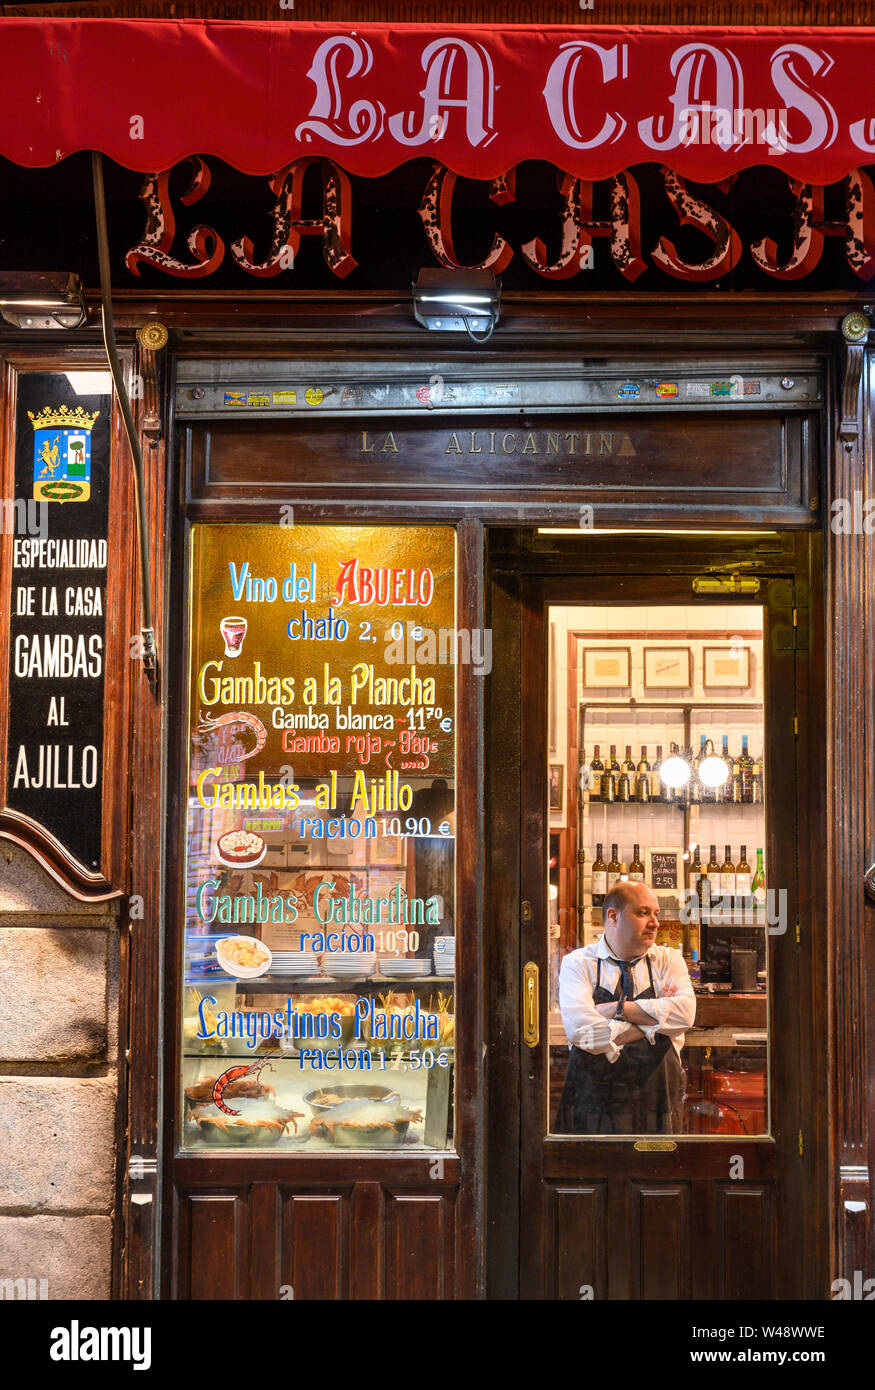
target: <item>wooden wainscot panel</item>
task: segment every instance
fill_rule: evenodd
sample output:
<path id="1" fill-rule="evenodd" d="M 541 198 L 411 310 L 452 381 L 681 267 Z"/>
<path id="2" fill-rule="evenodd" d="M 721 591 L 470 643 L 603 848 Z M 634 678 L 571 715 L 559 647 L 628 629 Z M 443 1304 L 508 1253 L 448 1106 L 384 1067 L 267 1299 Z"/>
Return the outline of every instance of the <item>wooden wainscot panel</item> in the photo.
<path id="1" fill-rule="evenodd" d="M 282 1230 L 282 1296 L 302 1300 L 347 1300 L 350 1296 L 351 1273 L 349 1263 L 350 1237 L 350 1189 L 344 1192 L 283 1190 Z"/>
<path id="2" fill-rule="evenodd" d="M 811 453 L 816 436 L 806 415 L 732 412 L 731 419 L 721 413 L 650 416 L 489 418 L 464 422 L 368 420 L 365 428 L 340 428 L 337 421 L 285 421 L 282 427 L 221 421 L 189 429 L 187 441 L 190 498 L 217 501 L 241 496 L 263 500 L 294 496 L 304 503 L 349 502 L 378 507 L 409 500 L 430 508 L 479 503 L 493 518 L 518 517 L 520 506 L 568 508 L 586 497 L 598 501 L 601 516 L 622 515 L 630 508 L 655 514 L 686 506 L 707 507 L 707 517 L 744 517 L 749 522 L 781 518 L 782 524 L 814 526 L 816 468 Z"/>
<path id="3" fill-rule="evenodd" d="M 236 1300 L 246 1296 L 247 1264 L 245 1257 L 247 1246 L 248 1214 L 245 1196 L 237 1193 L 178 1193 L 178 1261 L 176 1298 L 196 1300 Z"/>
<path id="4" fill-rule="evenodd" d="M 719 1262 L 717 1287 L 713 1294 L 719 1299 L 770 1299 L 776 1297 L 775 1241 L 773 1199 L 773 1191 L 770 1185 L 752 1185 L 739 1182 L 720 1188 L 718 1197 L 717 1246 L 715 1253 Z"/>
<path id="5" fill-rule="evenodd" d="M 632 1260 L 633 1297 L 645 1300 L 689 1300 L 692 1295 L 690 1287 L 690 1193 L 688 1184 L 662 1184 L 632 1183 L 630 1196 L 633 1203 L 631 1231 L 637 1234 L 633 1247 L 637 1254 L 637 1261 Z"/>
<path id="6" fill-rule="evenodd" d="M 385 1227 L 386 1257 L 384 1297 L 389 1300 L 442 1300 L 454 1297 L 454 1195 L 444 1192 L 428 1193 L 386 1192 L 386 1220 Z"/>
<path id="7" fill-rule="evenodd" d="M 606 1181 L 572 1187 L 558 1187 L 552 1190 L 553 1216 L 553 1234 L 555 1257 L 555 1286 L 552 1296 L 561 1300 L 604 1299 L 608 1296 L 607 1248 L 606 1239 Z"/>

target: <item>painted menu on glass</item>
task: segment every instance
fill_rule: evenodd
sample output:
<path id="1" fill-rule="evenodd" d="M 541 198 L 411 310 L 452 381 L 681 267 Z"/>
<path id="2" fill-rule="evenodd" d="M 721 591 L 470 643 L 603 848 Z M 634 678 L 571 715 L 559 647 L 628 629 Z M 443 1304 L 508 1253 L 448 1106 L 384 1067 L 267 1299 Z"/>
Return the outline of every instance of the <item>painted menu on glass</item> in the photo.
<path id="1" fill-rule="evenodd" d="M 451 1123 L 450 1088 L 454 1032 L 455 666 L 486 658 L 455 625 L 455 534 L 451 527 L 279 525 L 197 525 L 192 532 L 190 583 L 189 747 L 183 1029 L 184 1142 L 188 1146 L 249 1144 L 365 1147 L 446 1146 Z"/>

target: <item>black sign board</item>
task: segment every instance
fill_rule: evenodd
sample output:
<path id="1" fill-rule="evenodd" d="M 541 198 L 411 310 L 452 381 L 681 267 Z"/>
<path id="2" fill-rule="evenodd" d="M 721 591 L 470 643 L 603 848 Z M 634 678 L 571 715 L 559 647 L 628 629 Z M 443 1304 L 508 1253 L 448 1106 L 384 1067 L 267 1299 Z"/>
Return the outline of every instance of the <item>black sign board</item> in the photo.
<path id="1" fill-rule="evenodd" d="M 105 173 L 112 226 L 112 283 L 126 288 L 176 290 L 396 289 L 408 294 L 420 267 L 440 264 L 434 239 L 462 265 L 476 265 L 490 255 L 494 237 L 507 243 L 500 276 L 504 291 L 570 289 L 581 292 L 702 294 L 701 264 L 715 258 L 715 236 L 728 246 L 738 236 L 738 262 L 709 274 L 707 288 L 723 292 L 756 290 L 792 296 L 803 290 L 865 289 L 871 279 L 864 248 L 871 243 L 873 165 L 865 166 L 866 182 L 848 178 L 814 190 L 794 181 L 774 158 L 719 183 L 691 184 L 683 200 L 695 213 L 684 218 L 668 193 L 677 181 L 662 161 L 631 167 L 638 194 L 621 202 L 632 207 L 632 229 L 643 267 L 631 279 L 629 243 L 619 237 L 611 244 L 612 187 L 609 178 L 592 183 L 592 212 L 581 207 L 589 190 L 573 187 L 567 198 L 560 188 L 563 171 L 543 160 L 524 160 L 496 199 L 494 183 L 461 177 L 426 199 L 438 165 L 433 157 L 414 159 L 379 177 L 348 176 L 349 194 L 340 211 L 350 251 L 336 274 L 324 250 L 338 241 L 338 230 L 330 214 L 323 239 L 323 179 L 318 166 L 309 167 L 302 185 L 301 218 L 311 224 L 287 268 L 268 278 L 248 272 L 231 248 L 245 236 L 253 242 L 251 260 L 266 260 L 277 225 L 277 199 L 266 176 L 245 175 L 213 156 L 203 156 L 196 167 L 192 159 L 180 160 L 171 170 L 160 218 L 141 196 L 154 182 L 106 159 Z M 83 283 L 96 284 L 98 273 L 91 202 L 80 194 L 91 178 L 89 153 L 72 153 L 49 169 L 23 168 L 0 157 L 4 204 L 16 211 L 0 237 L 0 269 L 67 270 L 72 246 Z M 574 256 L 554 278 L 533 268 L 532 249 L 539 240 L 551 265 L 565 253 L 569 227 L 590 218 L 601 225 L 592 241 L 592 257 Z M 198 226 L 204 229 L 214 265 L 207 278 L 190 245 Z M 826 230 L 803 237 L 797 228 L 818 217 L 811 199 L 821 199 Z M 64 235 L 45 214 L 46 206 L 64 207 Z M 153 258 L 138 257 L 135 250 L 150 235 L 158 250 Z M 678 254 L 669 272 L 661 248 L 663 237 Z M 763 270 L 764 248 L 773 245 L 775 270 Z M 855 185 L 858 198 L 850 217 L 848 196 Z M 170 233 L 169 244 L 158 246 L 158 234 Z M 854 271 L 852 256 L 865 272 Z"/>
<path id="2" fill-rule="evenodd" d="M 650 859 L 651 871 L 651 886 L 654 891 L 677 890 L 679 885 L 679 862 L 680 850 L 673 851 L 651 851 Z"/>
<path id="3" fill-rule="evenodd" d="M 112 394 L 78 394 L 73 383 L 82 384 L 83 374 L 35 372 L 18 377 L 14 476 L 15 506 L 6 513 L 14 518 L 10 604 L 6 807 L 36 821 L 90 873 L 100 869 L 102 848 L 103 763 L 111 418 Z M 84 381 L 85 387 L 104 384 Z"/>

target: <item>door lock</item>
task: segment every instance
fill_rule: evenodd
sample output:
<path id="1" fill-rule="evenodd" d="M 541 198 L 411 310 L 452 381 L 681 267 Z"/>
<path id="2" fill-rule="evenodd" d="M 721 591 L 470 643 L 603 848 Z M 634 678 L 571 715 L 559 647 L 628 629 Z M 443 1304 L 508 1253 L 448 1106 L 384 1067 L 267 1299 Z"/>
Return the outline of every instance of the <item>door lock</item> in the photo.
<path id="1" fill-rule="evenodd" d="M 755 576 L 733 574 L 729 577 L 709 575 L 703 576 L 696 576 L 692 581 L 692 589 L 698 594 L 754 594 L 759 592 L 760 586 L 760 579 Z"/>

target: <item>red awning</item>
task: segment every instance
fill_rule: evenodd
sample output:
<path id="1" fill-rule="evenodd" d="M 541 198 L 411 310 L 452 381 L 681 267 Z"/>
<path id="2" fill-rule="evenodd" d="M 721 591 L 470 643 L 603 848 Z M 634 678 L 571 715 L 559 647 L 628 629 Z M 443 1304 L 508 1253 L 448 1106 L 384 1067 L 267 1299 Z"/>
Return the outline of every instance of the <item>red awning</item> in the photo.
<path id="1" fill-rule="evenodd" d="M 22 166 L 49 166 L 78 150 L 98 149 L 122 165 L 140 171 L 164 170 L 188 154 L 211 154 L 250 174 L 270 174 L 303 155 L 328 155 L 354 174 L 379 175 L 416 156 L 431 156 L 461 175 L 489 180 L 528 158 L 543 159 L 584 178 L 600 179 L 641 161 L 664 163 L 691 179 L 713 182 L 750 165 L 773 162 L 799 180 L 828 184 L 875 157 L 875 29 L 801 28 L 478 26 L 234 22 L 11 18 L 0 20 L 0 153 Z"/>

